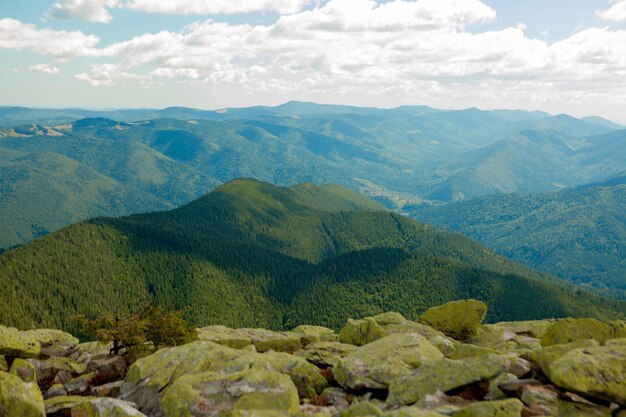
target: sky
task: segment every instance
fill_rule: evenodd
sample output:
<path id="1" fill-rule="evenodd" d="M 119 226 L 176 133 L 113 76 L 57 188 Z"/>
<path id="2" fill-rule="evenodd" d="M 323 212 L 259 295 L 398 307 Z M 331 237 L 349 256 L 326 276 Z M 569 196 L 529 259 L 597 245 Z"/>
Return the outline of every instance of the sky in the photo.
<path id="1" fill-rule="evenodd" d="M 167 0 L 0 0 L 0 106 L 112 108 L 187 106 L 205 109 L 280 104 L 290 100 L 383 107 L 417 104 L 454 109 L 473 107 L 541 110 L 578 116 L 597 115 L 626 124 L 626 0 Z"/>

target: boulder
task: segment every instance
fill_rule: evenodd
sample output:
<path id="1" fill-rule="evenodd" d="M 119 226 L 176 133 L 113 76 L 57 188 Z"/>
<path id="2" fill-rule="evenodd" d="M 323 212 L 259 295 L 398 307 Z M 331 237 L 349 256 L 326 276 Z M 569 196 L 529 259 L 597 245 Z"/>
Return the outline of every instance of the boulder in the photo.
<path id="1" fill-rule="evenodd" d="M 480 356 L 490 354 L 499 354 L 502 352 L 492 349 L 478 346 L 471 344 L 468 343 L 460 345 L 454 350 L 449 353 L 445 356 L 450 359 L 462 359 L 472 357 Z"/>
<path id="2" fill-rule="evenodd" d="M 59 396 L 45 400 L 45 409 L 48 417 L 64 416 L 105 417 L 146 417 L 145 415 L 134 408 L 134 404 L 116 399 L 112 398 L 82 397 L 78 396 Z"/>
<path id="3" fill-rule="evenodd" d="M 350 344 L 357 346 L 361 346 L 379 339 L 386 336 L 387 334 L 383 328 L 372 318 L 370 317 L 359 320 L 348 319 L 347 324 L 339 331 L 338 340 L 343 343 Z"/>
<path id="4" fill-rule="evenodd" d="M 60 396 L 67 396 L 68 394 L 63 385 L 64 384 L 53 384 L 45 393 L 43 397 L 45 401 L 45 399 L 47 399 Z"/>
<path id="5" fill-rule="evenodd" d="M 205 327 L 198 329 L 198 338 L 201 340 L 210 341 L 233 348 L 240 349 L 253 344 L 258 352 L 274 351 L 281 352 L 293 352 L 302 348 L 301 339 L 301 334 L 290 332 L 275 332 L 263 329 L 231 329 L 224 326 L 215 325 Z"/>
<path id="6" fill-rule="evenodd" d="M 29 362 L 35 366 L 37 377 L 37 382 L 41 389 L 45 391 L 52 385 L 56 382 L 55 381 L 64 383 L 74 377 L 84 373 L 87 368 L 85 364 L 81 364 L 72 360 L 73 359 L 62 357 L 52 357 L 44 361 L 33 359 L 29 359 Z M 58 379 L 59 372 L 61 374 Z"/>
<path id="7" fill-rule="evenodd" d="M 99 342 L 87 342 L 76 345 L 68 357 L 75 361 L 81 363 L 86 363 L 94 357 L 99 355 L 108 354 L 110 353 L 111 347 L 110 345 Z"/>
<path id="8" fill-rule="evenodd" d="M 29 335 L 14 328 L 2 326 L 0 324 L 0 355 L 13 356 L 25 358 L 30 357 L 37 357 L 40 353 L 40 344 L 36 339 Z"/>
<path id="9" fill-rule="evenodd" d="M 407 333 L 388 336 L 360 347 L 347 355 L 339 361 L 333 372 L 335 378 L 340 385 L 351 390 L 370 389 L 385 389 L 392 380 L 404 375 L 426 363 L 434 362 L 443 358 L 443 354 L 422 336 L 414 333 Z"/>
<path id="10" fill-rule="evenodd" d="M 98 378 L 98 374 L 95 372 L 91 372 L 72 379 L 64 384 L 64 386 L 69 395 L 84 395 L 89 392 L 91 388 L 99 383 Z"/>
<path id="11" fill-rule="evenodd" d="M 440 306 L 430 308 L 423 314 L 419 318 L 419 322 L 427 325 L 457 340 L 464 340 L 476 335 L 480 326 L 485 318 L 487 311 L 487 306 L 481 301 L 469 299 L 469 300 L 452 301 Z"/>
<path id="12" fill-rule="evenodd" d="M 125 358 L 121 356 L 109 354 L 94 356 L 87 364 L 87 372 L 94 372 L 98 374 L 98 379 L 102 382 L 110 382 L 115 380 L 124 379 L 127 371 L 127 363 Z"/>
<path id="13" fill-rule="evenodd" d="M 554 345 L 571 343 L 580 340 L 585 340 L 590 339 L 595 340 L 601 344 L 614 337 L 614 329 L 610 326 L 595 319 L 587 318 L 582 318 L 578 319 L 568 318 L 553 323 L 547 330 L 541 339 L 541 345 L 545 347 Z"/>
<path id="14" fill-rule="evenodd" d="M 549 367 L 558 359 L 570 351 L 575 349 L 600 346 L 597 341 L 589 339 L 590 340 L 580 340 L 572 343 L 556 345 L 541 349 L 532 350 L 524 353 L 522 357 L 529 360 L 535 364 L 544 374 L 549 375 Z"/>
<path id="15" fill-rule="evenodd" d="M 615 402 L 623 406 L 626 406 L 626 346 L 599 346 L 589 348 L 577 349 L 570 351 L 551 364 L 548 369 L 548 375 L 555 384 L 562 387 L 585 395 Z"/>
<path id="16" fill-rule="evenodd" d="M 120 380 L 121 381 L 116 381 L 101 385 L 95 386 L 90 389 L 89 395 L 97 397 L 108 397 L 115 398 L 119 397 L 121 392 L 121 388 L 124 382 Z"/>
<path id="17" fill-rule="evenodd" d="M 29 382 L 25 381 L 16 374 L 0 371 L 0 416 L 15 417 L 19 416 L 38 417 L 45 417 L 44 403 L 42 395 L 35 382 Z"/>
<path id="18" fill-rule="evenodd" d="M 161 402 L 165 417 L 191 417 L 203 415 L 220 416 L 228 416 L 232 410 L 272 410 L 294 412 L 299 412 L 299 401 L 297 389 L 289 377 L 278 372 L 248 369 L 243 371 L 227 374 L 222 374 L 211 372 L 182 376 L 174 381 L 163 393 Z"/>
<path id="19" fill-rule="evenodd" d="M 520 417 L 524 406 L 522 402 L 517 399 L 507 399 L 506 400 L 474 402 L 453 415 L 456 417 Z"/>
<path id="20" fill-rule="evenodd" d="M 441 332 L 423 324 L 407 320 L 402 323 L 397 323 L 387 324 L 383 326 L 383 328 L 387 335 L 402 333 L 415 333 L 424 336 L 425 338 L 445 355 L 449 354 L 457 348 L 460 344 L 458 341 L 448 337 Z"/>
<path id="21" fill-rule="evenodd" d="M 304 325 L 300 325 L 292 330 L 292 333 L 299 335 L 301 339 L 301 344 L 304 346 L 317 342 L 332 342 L 337 340 L 338 338 L 337 334 L 332 330 L 328 328 L 320 326 Z"/>
<path id="22" fill-rule="evenodd" d="M 541 339 L 551 325 L 557 321 L 556 319 L 547 319 L 543 320 L 518 321 L 514 322 L 500 322 L 494 325 L 521 336 L 524 336 Z"/>
<path id="23" fill-rule="evenodd" d="M 328 381 L 320 373 L 319 369 L 305 360 L 304 358 L 280 352 L 267 352 L 262 354 L 254 353 L 249 354 L 252 369 L 275 371 L 288 375 L 296 386 L 300 397 L 304 398 L 309 397 L 313 397 L 322 392 L 328 385 Z"/>
<path id="24" fill-rule="evenodd" d="M 340 417 L 360 417 L 377 416 L 381 416 L 383 413 L 381 409 L 373 403 L 368 401 L 362 402 L 356 402 L 356 401 L 340 414 Z"/>
<path id="25" fill-rule="evenodd" d="M 613 335 L 614 338 L 626 338 L 626 321 L 622 320 L 613 320 L 608 323 L 613 329 L 614 334 Z"/>
<path id="26" fill-rule="evenodd" d="M 72 335 L 63 331 L 54 329 L 35 329 L 21 332 L 26 336 L 35 340 L 38 341 L 41 347 L 41 354 L 50 357 L 55 357 L 64 356 L 79 343 L 79 339 Z"/>
<path id="27" fill-rule="evenodd" d="M 20 358 L 16 358 L 13 362 L 10 369 L 10 373 L 17 376 L 25 382 L 37 384 L 37 380 L 36 369 L 34 365 Z"/>
<path id="28" fill-rule="evenodd" d="M 306 348 L 295 353 L 295 355 L 300 356 L 304 358 L 311 363 L 319 367 L 334 367 L 342 357 L 357 349 L 354 345 L 337 342 L 330 342 L 320 341 L 309 344 Z"/>
<path id="29" fill-rule="evenodd" d="M 432 411 L 416 407 L 405 407 L 393 410 L 383 413 L 381 417 L 445 417 L 445 415 Z"/>
<path id="30" fill-rule="evenodd" d="M 445 392 L 483 380 L 491 379 L 502 373 L 507 372 L 513 365 L 515 358 L 509 356 L 489 354 L 460 360 L 443 359 L 435 362 L 426 364 L 404 376 L 394 379 L 389 386 L 389 394 L 386 402 L 391 406 L 398 405 L 409 405 L 421 400 L 427 395 L 440 391 Z"/>

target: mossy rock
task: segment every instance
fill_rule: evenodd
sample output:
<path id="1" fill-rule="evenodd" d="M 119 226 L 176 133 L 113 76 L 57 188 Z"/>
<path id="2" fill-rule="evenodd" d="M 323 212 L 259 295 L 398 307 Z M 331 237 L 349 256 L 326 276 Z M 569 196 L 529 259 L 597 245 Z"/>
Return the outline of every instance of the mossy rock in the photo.
<path id="1" fill-rule="evenodd" d="M 274 351 L 281 352 L 294 352 L 302 347 L 301 335 L 297 333 L 287 332 L 275 332 L 263 329 L 251 329 L 247 328 L 237 329 L 232 329 L 224 326 L 214 325 L 197 329 L 198 333 L 198 339 L 203 340 L 210 341 L 230 347 L 240 349 L 253 344 L 258 352 Z"/>
<path id="2" fill-rule="evenodd" d="M 590 339 L 586 339 L 566 344 L 562 344 L 534 350 L 526 352 L 522 355 L 522 357 L 534 363 L 544 374 L 549 375 L 549 369 L 552 363 L 553 363 L 570 351 L 580 348 L 587 348 L 600 346 L 598 342 Z"/>
<path id="3" fill-rule="evenodd" d="M 133 404 L 128 402 L 117 399 L 104 397 L 72 396 L 57 396 L 46 400 L 45 405 L 46 413 L 50 415 L 60 415 L 92 417 L 147 417 L 136 409 Z"/>
<path id="4" fill-rule="evenodd" d="M 24 332 L 21 332 L 14 328 L 2 326 L 0 324 L 0 355 L 12 356 L 25 358 L 32 357 L 37 357 L 40 353 L 40 344 L 36 339 Z"/>
<path id="5" fill-rule="evenodd" d="M 416 407 L 404 407 L 397 409 L 393 410 L 383 413 L 381 417 L 445 417 L 445 415 L 432 411 Z"/>
<path id="6" fill-rule="evenodd" d="M 32 417 L 45 417 L 45 412 L 43 398 L 41 393 L 36 383 L 32 382 L 26 382 L 18 376 L 11 373 L 0 371 L 0 415 L 10 417 L 17 416 Z"/>
<path id="7" fill-rule="evenodd" d="M 439 361 L 426 364 L 406 375 L 393 380 L 389 386 L 389 394 L 386 401 L 389 406 L 404 405 L 411 405 L 421 400 L 428 395 L 439 391 L 446 392 L 476 382 L 493 378 L 500 374 L 508 371 L 513 365 L 514 358 L 508 356 L 491 354 L 459 360 L 453 360 L 445 358 Z"/>
<path id="8" fill-rule="evenodd" d="M 338 340 L 338 335 L 331 329 L 324 327 L 320 326 L 306 325 L 301 325 L 293 329 L 291 333 L 299 335 L 301 339 L 301 344 L 304 346 L 317 342 L 332 342 Z"/>
<path id="9" fill-rule="evenodd" d="M 548 375 L 555 384 L 562 387 L 585 395 L 615 402 L 626 407 L 626 346 L 599 346 L 588 348 L 576 349 L 568 352 L 550 365 Z"/>
<path id="10" fill-rule="evenodd" d="M 39 342 L 41 346 L 62 345 L 70 348 L 79 344 L 79 339 L 68 333 L 55 329 L 34 329 L 22 332 L 26 336 Z"/>
<path id="11" fill-rule="evenodd" d="M 424 324 L 406 320 L 406 321 L 398 324 L 394 323 L 385 325 L 383 328 L 387 335 L 402 333 L 415 333 L 425 337 L 428 341 L 436 347 L 445 355 L 454 351 L 459 344 L 459 342 L 447 336 L 441 332 L 430 327 Z"/>
<path id="12" fill-rule="evenodd" d="M 339 331 L 338 340 L 343 343 L 350 344 L 357 346 L 362 346 L 386 336 L 387 334 L 383 328 L 372 318 L 370 317 L 359 320 L 348 319 L 347 324 Z"/>
<path id="13" fill-rule="evenodd" d="M 487 313 L 487 307 L 485 303 L 477 300 L 469 299 L 449 302 L 440 306 L 430 308 L 418 318 L 420 322 L 436 329 L 453 338 L 459 340 L 465 340 L 477 334 L 479 328 L 484 320 Z"/>
<path id="14" fill-rule="evenodd" d="M 626 321 L 622 320 L 613 320 L 608 323 L 613 329 L 614 332 L 613 335 L 614 338 L 626 338 Z"/>
<path id="15" fill-rule="evenodd" d="M 306 348 L 295 353 L 296 356 L 299 356 L 304 358 L 311 363 L 319 367 L 335 367 L 341 357 L 342 358 L 358 348 L 354 345 L 337 342 L 329 342 L 321 341 L 319 342 L 315 342 L 307 346 Z"/>
<path id="16" fill-rule="evenodd" d="M 183 376 L 175 380 L 164 392 L 161 399 L 162 409 L 166 417 L 194 417 L 200 415 L 223 416 L 229 416 L 232 410 L 275 410 L 291 412 L 299 412 L 299 401 L 297 389 L 289 377 L 277 372 L 250 369 L 225 375 L 211 372 Z"/>
<path id="17" fill-rule="evenodd" d="M 267 352 L 262 354 L 251 354 L 250 357 L 253 369 L 260 369 L 280 372 L 289 376 L 297 387 L 299 396 L 302 398 L 312 397 L 322 392 L 328 385 L 328 381 L 320 373 L 318 368 L 299 356 L 291 355 L 281 352 Z"/>
<path id="18" fill-rule="evenodd" d="M 496 326 L 521 336 L 533 337 L 534 338 L 541 339 L 551 325 L 559 319 L 545 319 L 543 320 L 533 320 L 495 323 Z"/>
<path id="19" fill-rule="evenodd" d="M 467 342 L 480 347 L 496 350 L 502 352 L 513 352 L 524 349 L 532 349 L 541 348 L 540 339 L 519 335 L 508 329 L 495 325 L 482 325 L 478 330 L 476 335 L 468 339 Z"/>
<path id="20" fill-rule="evenodd" d="M 338 416 L 343 417 L 370 417 L 368 416 L 376 417 L 381 416 L 383 413 L 379 407 L 373 403 L 368 401 L 363 402 L 355 402 L 351 405 Z"/>
<path id="21" fill-rule="evenodd" d="M 37 384 L 37 380 L 36 367 L 28 361 L 18 358 L 13 361 L 10 371 L 10 373 L 17 376 L 27 383 L 32 383 Z"/>
<path id="22" fill-rule="evenodd" d="M 553 323 L 547 330 L 541 339 L 541 345 L 545 347 L 554 345 L 570 343 L 579 340 L 593 339 L 602 344 L 608 340 L 614 338 L 614 329 L 610 326 L 595 319 L 589 318 L 582 318 L 578 319 L 568 318 Z"/>
<path id="23" fill-rule="evenodd" d="M 524 405 L 519 399 L 507 399 L 505 400 L 476 402 L 466 407 L 454 414 L 454 417 L 520 417 L 523 409 Z"/>
<path id="24" fill-rule="evenodd" d="M 443 358 L 443 354 L 422 336 L 414 333 L 391 335 L 360 347 L 347 355 L 339 361 L 333 372 L 337 382 L 345 388 L 356 390 L 365 388 L 372 389 L 386 389 L 391 381 L 426 363 L 434 362 Z"/>

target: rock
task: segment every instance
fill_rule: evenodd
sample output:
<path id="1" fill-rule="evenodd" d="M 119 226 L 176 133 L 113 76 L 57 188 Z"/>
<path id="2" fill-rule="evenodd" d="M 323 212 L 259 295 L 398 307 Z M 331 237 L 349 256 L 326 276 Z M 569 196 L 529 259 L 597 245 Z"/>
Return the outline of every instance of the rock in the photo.
<path id="1" fill-rule="evenodd" d="M 383 413 L 381 417 L 445 417 L 445 415 L 433 411 L 425 410 L 420 408 L 414 407 L 405 407 L 398 409 L 394 410 Z"/>
<path id="2" fill-rule="evenodd" d="M 516 399 L 507 399 L 505 400 L 476 402 L 467 406 L 457 413 L 454 414 L 455 417 L 520 417 L 524 406 L 520 400 Z"/>
<path id="3" fill-rule="evenodd" d="M 571 343 L 551 346 L 546 348 L 529 351 L 523 354 L 522 357 L 529 360 L 539 367 L 539 368 L 544 374 L 548 375 L 550 365 L 569 351 L 580 348 L 595 347 L 599 345 L 597 341 L 593 340 L 581 340 Z"/>
<path id="4" fill-rule="evenodd" d="M 38 341 L 29 335 L 14 328 L 2 326 L 0 324 L 0 355 L 20 357 L 24 358 L 33 357 L 37 357 L 40 353 L 40 345 Z"/>
<path id="5" fill-rule="evenodd" d="M 338 340 L 338 336 L 333 330 L 320 326 L 304 325 L 300 325 L 292 330 L 292 333 L 300 335 L 301 340 L 301 344 L 304 346 L 317 342 L 332 342 Z"/>
<path id="6" fill-rule="evenodd" d="M 185 375 L 177 379 L 164 391 L 161 401 L 164 414 L 169 417 L 197 416 L 201 415 L 226 416 L 230 410 L 274 410 L 294 412 L 299 412 L 299 402 L 297 389 L 289 377 L 278 372 L 247 369 L 243 371 L 224 375 L 213 372 L 209 372 L 192 375 Z"/>
<path id="7" fill-rule="evenodd" d="M 70 350 L 74 348 L 79 342 L 78 338 L 75 337 L 68 333 L 54 329 L 35 329 L 21 332 L 28 337 L 38 341 L 41 347 L 41 354 L 50 357 L 57 357 L 66 356 Z"/>
<path id="8" fill-rule="evenodd" d="M 546 319 L 544 320 L 516 321 L 517 322 L 499 322 L 494 325 L 520 336 L 524 336 L 541 339 L 551 325 L 559 319 Z"/>
<path id="9" fill-rule="evenodd" d="M 626 321 L 622 320 L 613 320 L 608 323 L 613 329 L 613 337 L 617 339 L 618 338 L 626 338 Z"/>
<path id="10" fill-rule="evenodd" d="M 48 417 L 64 416 L 89 417 L 147 417 L 134 408 L 134 404 L 116 399 L 110 398 L 85 397 L 69 396 L 59 396 L 45 400 L 45 407 Z"/>
<path id="11" fill-rule="evenodd" d="M 284 353 L 280 352 L 269 352 L 261 354 L 250 354 L 251 364 L 251 368 L 280 372 L 289 376 L 298 389 L 299 396 L 303 398 L 312 397 L 322 392 L 328 385 L 328 381 L 320 374 L 319 369 L 302 358 Z"/>
<path id="12" fill-rule="evenodd" d="M 374 404 L 370 402 L 355 402 L 340 414 L 340 417 L 358 417 L 377 416 L 381 416 L 383 413 L 381 409 Z"/>
<path id="13" fill-rule="evenodd" d="M 347 355 L 339 361 L 333 372 L 335 378 L 339 384 L 348 389 L 359 390 L 364 388 L 373 389 L 385 389 L 392 380 L 407 374 L 413 369 L 425 364 L 439 360 L 443 358 L 443 354 L 431 344 L 422 335 L 411 333 L 388 336 L 360 347 Z"/>
<path id="14" fill-rule="evenodd" d="M 0 371 L 0 415 L 10 417 L 26 416 L 31 417 L 45 417 L 43 398 L 35 382 L 26 382 L 18 376 L 11 373 Z"/>
<path id="15" fill-rule="evenodd" d="M 449 396 L 440 391 L 432 394 L 427 395 L 415 405 L 419 408 L 446 415 L 452 415 L 471 403 L 469 400 L 456 396 Z"/>
<path id="16" fill-rule="evenodd" d="M 427 395 L 439 391 L 446 392 L 479 381 L 493 378 L 498 375 L 507 371 L 512 365 L 512 358 L 500 355 L 485 355 L 481 356 L 459 360 L 443 359 L 439 361 L 426 364 L 406 375 L 393 380 L 389 386 L 389 395 L 386 402 L 391 406 L 398 405 L 410 405 L 422 399 Z"/>
<path id="17" fill-rule="evenodd" d="M 415 333 L 423 336 L 446 356 L 453 351 L 460 345 L 458 341 L 448 337 L 441 332 L 423 324 L 411 321 L 405 321 L 404 323 L 396 324 L 386 324 L 383 328 L 387 335 L 402 333 Z"/>
<path id="18" fill-rule="evenodd" d="M 98 374 L 98 380 L 105 382 L 109 382 L 125 378 L 127 367 L 127 363 L 125 358 L 121 356 L 109 354 L 104 355 L 100 355 L 93 358 L 87 363 L 87 372 L 94 372 Z"/>
<path id="19" fill-rule="evenodd" d="M 19 358 L 15 358 L 10 369 L 10 373 L 17 376 L 25 382 L 28 383 L 37 383 L 36 371 L 35 366 L 25 360 Z"/>
<path id="20" fill-rule="evenodd" d="M 64 386 L 67 391 L 69 395 L 83 395 L 87 393 L 93 386 L 98 384 L 97 380 L 98 374 L 95 372 L 91 372 L 72 379 L 64 384 Z"/>
<path id="21" fill-rule="evenodd" d="M 0 371 L 8 371 L 8 365 L 4 356 L 0 355 Z"/>
<path id="22" fill-rule="evenodd" d="M 587 318 L 576 319 L 568 318 L 553 323 L 547 330 L 541 339 L 541 345 L 545 347 L 560 344 L 565 344 L 580 340 L 592 339 L 602 344 L 608 340 L 613 338 L 614 332 L 614 328 L 595 319 Z"/>
<path id="23" fill-rule="evenodd" d="M 385 312 L 372 317 L 371 317 L 379 326 L 384 327 L 391 325 L 400 325 L 406 323 L 408 320 L 403 316 L 399 313 L 395 312 Z"/>
<path id="24" fill-rule="evenodd" d="M 243 352 L 208 341 L 197 341 L 184 345 L 160 350 L 149 356 L 139 359 L 129 367 L 122 389 L 121 398 L 136 403 L 141 411 L 148 415 L 156 415 L 160 412 L 159 393 L 172 382 L 183 375 L 191 375 L 209 371 L 213 371 L 225 373 L 238 371 L 248 368 L 253 360 L 241 357 Z"/>
<path id="25" fill-rule="evenodd" d="M 89 394 L 90 396 L 101 397 L 108 397 L 115 398 L 119 397 L 121 392 L 121 388 L 124 382 L 120 380 L 121 381 L 116 381 L 101 385 L 96 386 L 91 388 Z"/>
<path id="26" fill-rule="evenodd" d="M 334 367 L 340 359 L 356 349 L 358 348 L 354 345 L 337 342 L 330 342 L 320 341 L 309 344 L 306 348 L 295 353 L 295 355 L 300 356 L 319 367 Z"/>
<path id="27" fill-rule="evenodd" d="M 432 307 L 419 317 L 419 322 L 434 328 L 455 339 L 460 340 L 464 340 L 477 334 L 478 330 L 486 315 L 487 311 L 487 306 L 480 300 L 467 300 L 453 301 L 437 307 Z"/>
<path id="28" fill-rule="evenodd" d="M 373 318 L 369 317 L 361 320 L 348 319 L 346 324 L 339 333 L 338 340 L 343 343 L 351 344 L 357 346 L 361 346 L 379 339 L 387 335 L 384 330 Z"/>
<path id="29" fill-rule="evenodd" d="M 29 359 L 29 362 L 35 366 L 37 377 L 37 383 L 43 391 L 47 390 L 55 381 L 64 383 L 76 376 L 84 373 L 87 369 L 86 365 L 76 362 L 69 358 L 52 357 L 44 361 L 33 359 Z M 61 374 L 57 379 L 60 372 Z"/>
<path id="30" fill-rule="evenodd" d="M 74 361 L 81 363 L 86 363 L 90 360 L 95 356 L 106 354 L 109 354 L 111 349 L 110 345 L 99 342 L 87 342 L 76 345 L 75 347 L 71 352 L 69 356 Z"/>
<path id="31" fill-rule="evenodd" d="M 198 339 L 203 340 L 210 341 L 233 348 L 239 349 L 253 344 L 258 352 L 274 351 L 290 353 L 300 349 L 302 347 L 300 334 L 291 332 L 275 332 L 263 329 L 231 329 L 224 326 L 213 325 L 198 329 Z"/>
<path id="32" fill-rule="evenodd" d="M 328 404 L 335 406 L 336 409 L 341 410 L 348 408 L 350 404 L 351 399 L 349 394 L 342 389 L 337 387 L 328 387 L 322 392 L 321 397 L 323 397 Z"/>
<path id="33" fill-rule="evenodd" d="M 465 343 L 460 345 L 454 350 L 450 352 L 446 356 L 447 358 L 452 359 L 462 359 L 472 357 L 480 356 L 490 354 L 500 354 L 501 352 L 493 349 L 485 348 L 467 343 Z"/>
<path id="34" fill-rule="evenodd" d="M 545 415 L 569 417 L 610 417 L 611 411 L 606 407 L 602 407 L 588 402 L 582 403 L 576 403 L 568 401 L 564 401 L 560 398 L 565 395 L 558 392 L 552 386 L 532 385 L 527 385 L 522 388 L 521 401 L 535 413 L 529 415 Z"/>
<path id="35" fill-rule="evenodd" d="M 54 384 L 56 385 L 52 385 L 45 393 L 43 397 L 45 401 L 46 398 L 47 399 L 60 396 L 67 396 L 68 394 L 63 385 L 61 384 Z"/>
<path id="36" fill-rule="evenodd" d="M 576 349 L 567 353 L 550 365 L 548 369 L 548 375 L 556 385 L 585 395 L 615 402 L 622 405 L 626 405 L 626 346 L 600 346 L 590 348 Z"/>

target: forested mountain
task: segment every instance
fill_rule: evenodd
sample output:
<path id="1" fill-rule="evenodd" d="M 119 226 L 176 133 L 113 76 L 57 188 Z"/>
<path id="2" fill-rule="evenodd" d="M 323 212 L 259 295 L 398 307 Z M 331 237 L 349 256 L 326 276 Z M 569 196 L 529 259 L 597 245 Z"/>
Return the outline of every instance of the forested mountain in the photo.
<path id="1" fill-rule="evenodd" d="M 3 323 L 21 327 L 42 326 L 73 328 L 69 318 L 74 313 L 92 314 L 111 309 L 127 310 L 150 298 L 167 308 L 185 308 L 187 316 L 195 325 L 217 323 L 235 326 L 289 327 L 305 322 L 338 327 L 349 317 L 394 310 L 413 318 L 430 306 L 458 298 L 480 298 L 489 304 L 492 321 L 574 315 L 605 317 L 624 315 L 626 304 L 605 300 L 580 290 L 559 286 L 555 281 L 509 261 L 468 238 L 416 222 L 392 212 L 354 192 L 335 186 L 300 185 L 285 189 L 254 180 L 234 180 L 191 203 L 174 210 L 119 218 L 101 218 L 72 225 L 0 256 L 0 298 L 20 301 L 0 305 Z"/>
<path id="2" fill-rule="evenodd" d="M 422 106 L 405 106 L 392 109 L 383 109 L 290 102 L 280 106 L 207 111 L 178 107 L 163 109 L 98 111 L 0 108 L 0 123 L 9 126 L 0 130 L 1 189 L 0 218 L 5 219 L 0 236 L 0 251 L 75 221 L 102 215 L 121 215 L 142 211 L 168 209 L 193 200 L 222 183 L 238 177 L 252 177 L 281 185 L 293 185 L 301 182 L 336 183 L 359 191 L 397 210 L 411 204 L 454 201 L 493 193 L 542 191 L 603 180 L 626 169 L 626 131 L 601 118 L 580 119 L 537 112 L 503 110 L 483 111 L 476 109 L 445 111 Z M 38 201 L 46 201 L 54 192 L 53 210 L 42 209 Z M 79 168 L 90 173 L 82 183 Z"/>
<path id="3" fill-rule="evenodd" d="M 490 196 L 434 207 L 419 206 L 410 211 L 412 216 L 420 220 L 461 232 L 479 241 L 503 254 L 524 264 L 551 273 L 578 283 L 609 290 L 613 295 L 624 296 L 626 291 L 626 172 L 604 182 L 556 191 L 532 194 L 513 194 Z"/>

